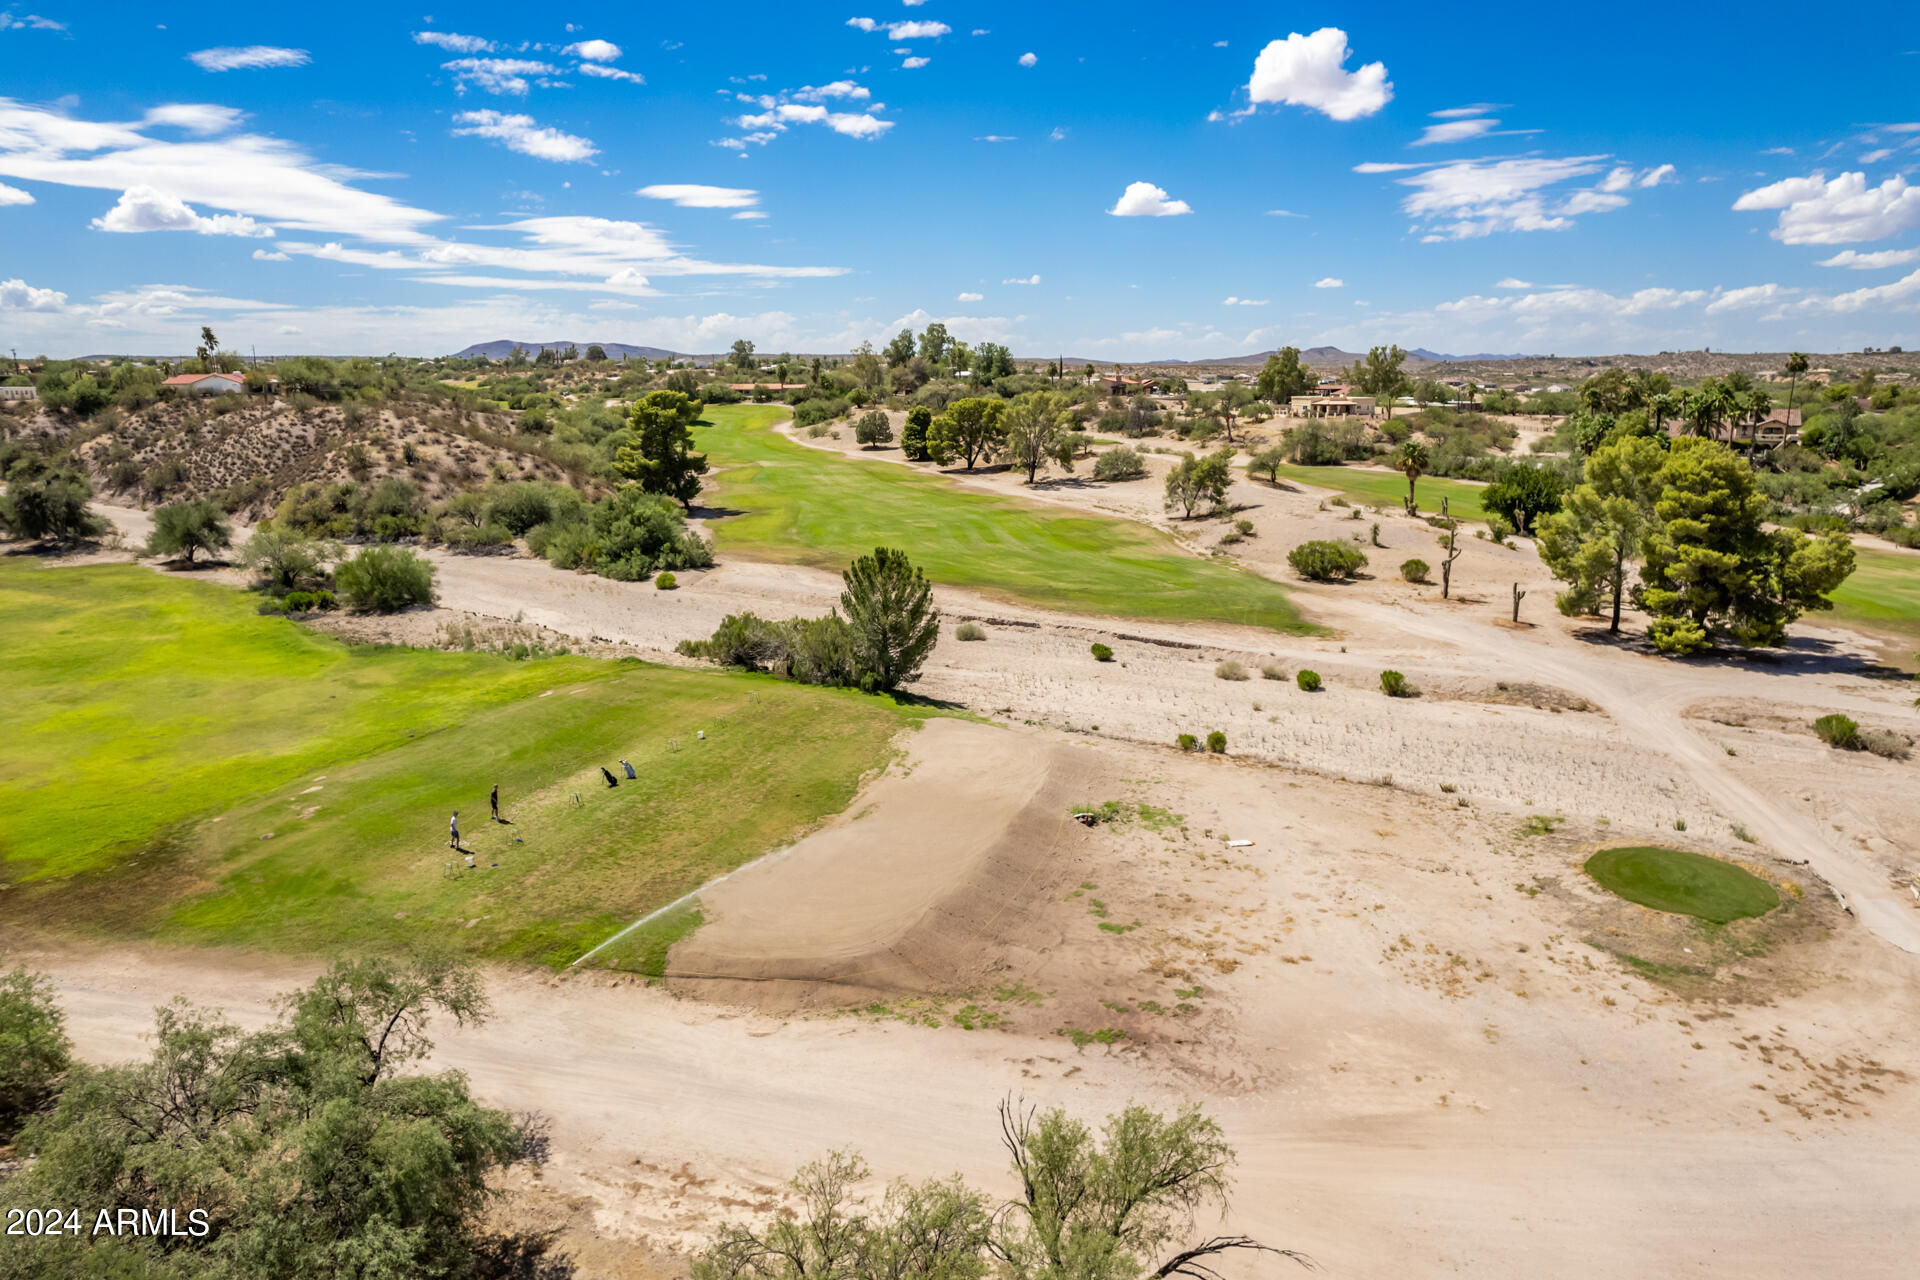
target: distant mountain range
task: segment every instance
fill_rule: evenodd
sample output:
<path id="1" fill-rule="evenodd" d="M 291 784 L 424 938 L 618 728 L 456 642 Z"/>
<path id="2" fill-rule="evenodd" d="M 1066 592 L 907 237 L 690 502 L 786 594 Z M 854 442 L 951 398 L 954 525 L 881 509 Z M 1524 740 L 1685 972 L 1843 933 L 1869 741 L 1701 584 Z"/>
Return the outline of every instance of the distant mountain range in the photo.
<path id="1" fill-rule="evenodd" d="M 453 358 L 470 359 L 484 355 L 490 360 L 505 360 L 516 346 L 522 348 L 531 356 L 545 349 L 564 350 L 570 346 L 575 347 L 584 355 L 589 346 L 600 345 L 610 359 L 640 358 L 654 360 L 669 358 L 680 354 L 663 349 L 610 342 L 579 342 L 567 341 L 533 342 L 505 340 L 497 340 L 471 345 L 454 354 Z"/>

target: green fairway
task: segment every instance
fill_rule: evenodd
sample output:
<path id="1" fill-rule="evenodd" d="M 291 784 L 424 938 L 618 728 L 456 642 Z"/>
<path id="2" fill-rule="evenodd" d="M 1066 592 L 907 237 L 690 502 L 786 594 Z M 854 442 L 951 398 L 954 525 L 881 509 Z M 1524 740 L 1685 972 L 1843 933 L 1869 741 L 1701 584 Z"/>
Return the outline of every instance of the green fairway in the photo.
<path id="1" fill-rule="evenodd" d="M 1920 557 L 1856 547 L 1856 570 L 1831 596 L 1835 606 L 1831 615 L 1816 613 L 1805 615 L 1809 622 L 1820 623 L 1826 615 L 1836 621 L 1855 625 L 1867 630 L 1891 635 L 1920 647 Z"/>
<path id="2" fill-rule="evenodd" d="M 564 964 L 618 928 L 842 810 L 902 726 L 925 714 L 885 699 L 750 676 L 567 657 L 518 662 L 491 655 L 348 646 L 253 611 L 253 597 L 128 566 L 53 569 L 0 560 L 0 634 L 7 636 L 6 733 L 0 737 L 0 919 L 103 934 L 323 952 L 346 944 L 377 949 L 431 939 L 483 954 Z M 469 872 L 448 846 L 447 819 L 454 808 L 480 869 Z M 498 782 L 510 825 L 488 821 L 487 788 Z M 602 764 L 621 777 L 619 788 L 604 785 Z M 625 757 L 639 774 L 629 781 L 616 761 Z"/>
<path id="3" fill-rule="evenodd" d="M 1284 465 L 1278 470 L 1281 480 L 1334 490 L 1350 501 L 1368 506 L 1382 506 L 1398 512 L 1402 509 L 1407 490 L 1406 478 L 1399 473 L 1368 470 L 1345 466 L 1306 466 Z M 1442 498 L 1449 499 L 1449 515 L 1468 520 L 1485 521 L 1486 513 L 1480 502 L 1486 486 L 1464 481 L 1435 477 L 1423 477 L 1417 482 L 1416 491 L 1421 513 L 1437 516 Z"/>
<path id="4" fill-rule="evenodd" d="M 1584 869 L 1604 888 L 1624 899 L 1660 911 L 1686 915 L 1717 924 L 1767 914 L 1780 904 L 1775 888 L 1738 866 L 1704 855 L 1660 847 L 1623 847 L 1600 851 L 1588 859 Z"/>
<path id="5" fill-rule="evenodd" d="M 1047 608 L 1126 617 L 1218 621 L 1297 631 L 1308 629 L 1280 586 L 1260 576 L 1188 555 L 1164 534 L 1126 520 L 1065 514 L 1035 503 L 965 490 L 941 478 L 898 466 L 848 460 L 789 441 L 769 428 L 788 414 L 778 406 L 716 406 L 695 433 L 720 475 L 703 502 L 743 513 L 715 524 L 719 550 L 837 570 L 881 544 L 901 548 L 932 580 Z"/>

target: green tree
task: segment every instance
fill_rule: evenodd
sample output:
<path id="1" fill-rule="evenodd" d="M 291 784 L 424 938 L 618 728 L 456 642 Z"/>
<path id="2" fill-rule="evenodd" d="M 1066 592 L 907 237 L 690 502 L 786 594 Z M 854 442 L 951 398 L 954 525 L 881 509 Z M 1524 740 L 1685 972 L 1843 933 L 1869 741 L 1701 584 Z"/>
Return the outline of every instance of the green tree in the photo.
<path id="1" fill-rule="evenodd" d="M 0 1189 L 0 1205 L 109 1205 L 142 1211 L 180 1210 L 183 1230 L 196 1210 L 211 1231 L 205 1238 L 84 1233 L 24 1241 L 9 1261 L 20 1275 L 169 1276 L 235 1280 L 264 1275 L 296 1280 L 399 1280 L 403 1277 L 496 1274 L 490 1259 L 518 1252 L 532 1270 L 541 1246 L 519 1249 L 490 1235 L 486 1222 L 502 1171 L 529 1158 L 536 1135 L 504 1113 L 477 1104 L 461 1074 L 410 1071 L 431 1049 L 424 1032 L 436 1012 L 468 1025 L 485 1017 L 485 1002 L 471 968 L 442 961 L 343 963 L 287 1002 L 280 1022 L 250 1033 L 178 1001 L 159 1010 L 149 1058 L 120 1067 L 72 1070 L 55 1110 L 30 1122 L 20 1140 L 32 1163 Z"/>
<path id="2" fill-rule="evenodd" d="M 1652 439 L 1628 436 L 1600 447 L 1587 461 L 1583 481 L 1566 496 L 1561 510 L 1541 520 L 1537 539 L 1541 557 L 1554 576 L 1570 585 L 1555 600 L 1563 615 L 1597 614 L 1603 604 L 1611 606 L 1610 631 L 1618 633 L 1631 561 L 1638 557 L 1659 490 L 1656 478 L 1665 461 L 1665 451 Z"/>
<path id="3" fill-rule="evenodd" d="M 751 340 L 739 339 L 732 344 L 729 360 L 733 367 L 743 373 L 753 372 L 757 364 L 754 357 L 755 345 Z"/>
<path id="4" fill-rule="evenodd" d="M 1536 518 L 1560 510 L 1566 481 L 1559 471 L 1538 465 L 1514 464 L 1503 469 L 1496 480 L 1482 495 L 1483 507 L 1507 518 L 1522 535 L 1530 534 Z"/>
<path id="5" fill-rule="evenodd" d="M 1768 502 L 1747 462 L 1719 442 L 1689 438 L 1675 442 L 1658 474 L 1654 524 L 1644 541 L 1645 557 L 1637 603 L 1655 617 L 1649 633 L 1660 651 L 1681 654 L 1702 651 L 1724 635 L 1743 647 L 1780 644 L 1789 623 L 1806 610 L 1832 608 L 1827 596 L 1853 571 L 1855 556 L 1850 540 L 1838 530 L 1814 539 L 1790 529 L 1765 529 Z"/>
<path id="6" fill-rule="evenodd" d="M 944 323 L 936 321 L 929 324 L 922 334 L 919 341 L 919 355 L 930 363 L 939 363 L 944 359 L 951 343 L 951 338 Z"/>
<path id="7" fill-rule="evenodd" d="M 183 554 L 190 565 L 198 551 L 205 551 L 210 555 L 231 545 L 232 531 L 224 511 L 212 501 L 200 500 L 169 504 L 156 509 L 153 516 L 153 527 L 144 552 L 150 556 Z"/>
<path id="8" fill-rule="evenodd" d="M 885 358 L 889 368 L 896 368 L 905 365 L 915 357 L 916 347 L 914 335 L 910 329 L 902 329 L 885 348 Z"/>
<path id="9" fill-rule="evenodd" d="M 1072 471 L 1074 446 L 1071 434 L 1065 427 L 1066 414 L 1059 394 L 1042 390 L 1019 397 L 1010 404 L 1004 418 L 1005 448 L 1014 466 L 1024 471 L 1029 484 L 1034 483 L 1038 473 L 1052 463 L 1057 463 L 1066 471 Z"/>
<path id="10" fill-rule="evenodd" d="M 931 409 L 924 405 L 916 405 L 908 410 L 902 434 L 902 449 L 909 461 L 924 461 L 930 458 L 928 438 L 933 416 Z"/>
<path id="11" fill-rule="evenodd" d="M 1249 474 L 1256 476 L 1264 472 L 1270 484 L 1277 486 L 1280 482 L 1279 469 L 1287 463 L 1287 450 L 1282 446 L 1271 446 L 1250 456 L 1248 467 Z"/>
<path id="12" fill-rule="evenodd" d="M 1004 444 L 1005 401 L 980 397 L 966 397 L 950 403 L 945 412 L 931 423 L 927 439 L 930 453 L 934 460 L 943 464 L 954 458 L 963 459 L 968 472 L 974 470 L 979 459 L 994 455 Z"/>
<path id="13" fill-rule="evenodd" d="M 603 363 L 608 359 L 604 347 L 599 344 L 590 344 L 587 349 L 585 357 L 588 362 L 597 364 Z"/>
<path id="14" fill-rule="evenodd" d="M 885 372 L 880 358 L 874 351 L 871 343 L 864 340 L 854 353 L 851 363 L 852 370 L 860 386 L 870 391 L 877 391 L 881 387 Z"/>
<path id="15" fill-rule="evenodd" d="M 860 557 L 844 572 L 841 608 L 851 629 L 859 667 L 878 689 L 891 690 L 914 679 L 938 639 L 940 614 L 932 601 L 930 584 L 903 552 L 880 546 L 869 556 Z"/>
<path id="16" fill-rule="evenodd" d="M 1314 376 L 1301 364 L 1299 349 L 1288 345 L 1269 355 L 1258 377 L 1257 386 L 1259 397 L 1277 405 L 1287 403 L 1292 397 L 1307 394 L 1315 385 Z"/>
<path id="17" fill-rule="evenodd" d="M 210 326 L 202 326 L 199 345 L 196 349 L 196 357 L 211 370 L 215 359 L 219 351 L 219 341 Z"/>
<path id="18" fill-rule="evenodd" d="M 701 412 L 701 403 L 678 391 L 656 389 L 636 400 L 630 415 L 630 442 L 620 446 L 615 458 L 614 469 L 646 492 L 673 498 L 689 511 L 708 469 L 707 456 L 693 452 L 694 441 L 690 428 Z"/>
<path id="19" fill-rule="evenodd" d="M 54 1001 L 51 981 L 20 966 L 0 975 L 0 1145 L 8 1144 L 23 1123 L 53 1099 L 60 1081 L 71 1064 L 70 1045 L 65 1033 L 63 1016 Z"/>
<path id="20" fill-rule="evenodd" d="M 1182 453 L 1180 462 L 1169 471 L 1165 484 L 1164 503 L 1167 509 L 1180 509 L 1184 518 L 1191 519 L 1203 508 L 1210 512 L 1224 501 L 1231 482 L 1231 460 L 1235 451 L 1229 446 L 1199 459 L 1190 452 Z"/>
<path id="21" fill-rule="evenodd" d="M 1258 397 L 1254 388 L 1244 383 L 1230 383 L 1215 394 L 1214 405 L 1225 425 L 1227 441 L 1233 442 L 1233 431 L 1240 414 L 1254 404 Z"/>
<path id="22" fill-rule="evenodd" d="M 888 415 L 884 411 L 872 410 L 861 416 L 855 423 L 855 438 L 857 443 L 866 448 L 883 446 L 892 442 L 894 435 Z"/>
<path id="23" fill-rule="evenodd" d="M 1124 1280 L 1177 1276 L 1217 1280 L 1212 1262 L 1238 1252 L 1265 1252 L 1310 1265 L 1304 1256 L 1237 1235 L 1194 1238 L 1201 1213 L 1225 1211 L 1235 1155 L 1216 1123 L 1191 1103 L 1169 1117 L 1135 1105 L 1108 1118 L 1099 1135 L 1058 1108 L 1044 1113 L 1003 1102 L 1000 1111 L 1001 1134 L 1020 1188 L 1014 1200 L 995 1213 L 989 1200 L 956 1177 L 919 1183 L 895 1181 L 877 1205 L 853 1192 L 870 1172 L 858 1156 L 841 1150 L 803 1168 L 791 1182 L 797 1204 L 793 1213 L 777 1215 L 762 1233 L 741 1225 L 723 1226 L 692 1266 L 693 1280 L 978 1280 L 990 1274 L 1009 1280 Z"/>
<path id="24" fill-rule="evenodd" d="M 1406 383 L 1406 376 L 1401 369 L 1408 354 L 1396 345 L 1371 347 L 1364 364 L 1357 362 L 1349 376 L 1363 392 L 1385 402 L 1391 419 L 1393 405 Z"/>
<path id="25" fill-rule="evenodd" d="M 1416 489 L 1417 480 L 1429 471 L 1431 464 L 1431 457 L 1425 445 L 1410 439 L 1401 443 L 1390 456 L 1389 465 L 1407 477 L 1409 486 L 1405 506 L 1408 515 L 1417 514 Z"/>
<path id="26" fill-rule="evenodd" d="M 4 497 L 0 497 L 0 527 L 21 539 L 67 542 L 99 537 L 107 531 L 108 523 L 89 509 L 92 487 L 84 477 L 67 471 L 52 471 L 29 478 L 17 476 L 8 483 Z"/>

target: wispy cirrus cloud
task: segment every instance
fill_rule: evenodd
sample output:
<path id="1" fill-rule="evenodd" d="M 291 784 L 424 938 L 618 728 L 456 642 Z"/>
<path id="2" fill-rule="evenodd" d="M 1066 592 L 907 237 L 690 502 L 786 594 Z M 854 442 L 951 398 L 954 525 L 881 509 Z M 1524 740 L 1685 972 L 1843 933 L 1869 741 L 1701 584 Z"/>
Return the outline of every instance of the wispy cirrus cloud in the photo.
<path id="1" fill-rule="evenodd" d="M 245 69 L 260 69 L 305 66 L 312 60 L 307 50 L 261 45 L 240 47 L 218 47 L 200 50 L 186 56 L 204 71 L 217 72 Z"/>

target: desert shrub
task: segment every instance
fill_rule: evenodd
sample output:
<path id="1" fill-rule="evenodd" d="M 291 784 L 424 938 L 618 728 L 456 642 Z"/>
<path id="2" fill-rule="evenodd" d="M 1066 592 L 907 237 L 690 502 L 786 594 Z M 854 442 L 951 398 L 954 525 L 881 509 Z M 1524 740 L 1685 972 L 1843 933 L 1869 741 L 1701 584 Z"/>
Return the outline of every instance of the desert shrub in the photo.
<path id="1" fill-rule="evenodd" d="M 91 486 L 84 477 L 67 473 L 50 473 L 29 478 L 15 478 L 8 483 L 4 497 L 0 499 L 0 527 L 22 539 L 68 541 L 100 537 L 108 530 L 107 522 L 90 511 L 88 505 L 92 495 Z M 13 475 L 22 477 L 17 468 Z"/>
<path id="2" fill-rule="evenodd" d="M 232 531 L 221 508 L 213 502 L 203 500 L 170 504 L 159 508 L 153 514 L 154 525 L 145 549 L 148 556 L 182 554 L 192 564 L 196 553 L 203 550 L 211 554 L 231 544 Z"/>
<path id="3" fill-rule="evenodd" d="M 1387 696 L 1397 698 L 1409 697 L 1415 692 L 1414 688 L 1402 673 L 1392 669 L 1382 670 L 1380 677 L 1380 683 L 1382 690 Z"/>
<path id="4" fill-rule="evenodd" d="M 796 406 L 793 417 L 795 424 L 802 427 L 813 427 L 844 416 L 851 407 L 847 399 L 838 398 L 831 400 L 810 399 Z"/>
<path id="5" fill-rule="evenodd" d="M 1091 653 L 1096 660 L 1102 662 L 1110 662 L 1113 658 L 1113 652 L 1111 648 L 1103 643 L 1095 642 L 1091 646 Z"/>
<path id="6" fill-rule="evenodd" d="M 1147 472 L 1142 456 L 1131 447 L 1121 446 L 1099 455 L 1094 462 L 1093 477 L 1098 481 L 1113 482 L 1142 478 Z"/>
<path id="7" fill-rule="evenodd" d="M 336 580 L 340 593 L 354 609 L 365 612 L 391 613 L 418 604 L 433 604 L 435 597 L 433 566 L 408 549 L 387 545 L 374 545 L 363 548 L 356 556 L 341 563 L 336 570 Z"/>
<path id="8" fill-rule="evenodd" d="M 327 611 L 336 607 L 337 603 L 336 597 L 331 591 L 297 591 L 289 592 L 280 602 L 287 612 Z"/>
<path id="9" fill-rule="evenodd" d="M 955 639 L 959 641 L 973 642 L 986 640 L 987 634 L 983 628 L 974 623 L 966 622 L 959 625 L 955 631 Z"/>
<path id="10" fill-rule="evenodd" d="M 1902 525 L 1887 528 L 1881 536 L 1899 546 L 1916 549 L 1920 549 L 1920 527 Z"/>
<path id="11" fill-rule="evenodd" d="M 710 546 L 686 527 L 679 505 L 665 496 L 644 494 L 637 486 L 627 486 L 592 506 L 583 522 L 548 528 L 539 538 L 541 552 L 555 567 L 593 573 L 616 580 L 638 581 L 657 571 L 709 567 L 713 562 Z"/>
<path id="12" fill-rule="evenodd" d="M 1317 673 L 1310 670 L 1302 669 L 1296 676 L 1296 683 L 1301 691 L 1312 692 L 1319 691 L 1322 686 L 1322 679 Z"/>
<path id="13" fill-rule="evenodd" d="M 576 491 L 567 486 L 550 482 L 533 481 L 502 484 L 487 490 L 485 520 L 503 527 L 514 536 L 524 536 L 539 525 L 574 522 L 584 517 L 585 505 Z"/>
<path id="14" fill-rule="evenodd" d="M 1835 713 L 1820 717 L 1814 722 L 1813 727 L 1817 735 L 1831 747 L 1846 749 L 1856 749 L 1859 744 L 1859 726 L 1854 720 L 1842 714 Z"/>
<path id="15" fill-rule="evenodd" d="M 1863 729 L 1856 734 L 1858 748 L 1887 759 L 1906 760 L 1911 756 L 1912 741 L 1903 734 L 1886 730 Z"/>
<path id="16" fill-rule="evenodd" d="M 1400 568 L 1401 575 L 1406 582 L 1413 583 L 1427 583 L 1430 567 L 1426 561 L 1416 557 L 1404 561 Z"/>
<path id="17" fill-rule="evenodd" d="M 1489 511 L 1486 516 L 1489 536 L 1495 543 L 1503 543 L 1516 533 L 1516 528 L 1510 520 L 1496 512 Z"/>
<path id="18" fill-rule="evenodd" d="M 1190 752 L 1198 750 L 1200 745 L 1197 737 L 1190 733 L 1182 733 L 1177 736 L 1176 743 L 1180 750 Z"/>
<path id="19" fill-rule="evenodd" d="M 0 975 L 0 1145 L 10 1141 L 23 1122 L 53 1098 L 59 1083 L 70 1064 L 70 1050 L 62 1015 L 54 999 L 52 985 L 45 977 L 20 967 Z"/>
<path id="20" fill-rule="evenodd" d="M 1255 536 L 1255 527 L 1252 521 L 1247 519 L 1236 519 L 1234 523 L 1234 531 L 1243 537 Z"/>
<path id="21" fill-rule="evenodd" d="M 443 522 L 432 532 L 449 549 L 462 552 L 487 552 L 510 546 L 513 540 L 511 532 L 503 526 L 492 523 L 473 525 Z"/>
<path id="22" fill-rule="evenodd" d="M 1216 729 L 1208 734 L 1206 740 L 1206 748 L 1209 753 L 1218 754 L 1224 754 L 1227 749 L 1227 741 L 1225 733 Z"/>
<path id="23" fill-rule="evenodd" d="M 1243 665 L 1236 660 L 1226 659 L 1218 663 L 1213 671 L 1216 678 L 1229 681 L 1244 681 L 1250 678 Z"/>
<path id="24" fill-rule="evenodd" d="M 255 574 L 262 585 L 276 591 L 289 592 L 324 579 L 324 566 L 329 547 L 292 530 L 267 527 L 256 530 L 241 553 L 240 563 Z"/>
<path id="25" fill-rule="evenodd" d="M 1299 575 L 1310 580 L 1321 581 L 1351 578 L 1355 572 L 1367 564 L 1367 556 L 1347 543 L 1330 540 L 1314 540 L 1299 545 L 1289 552 L 1288 562 Z"/>
<path id="26" fill-rule="evenodd" d="M 142 473 L 139 464 L 132 457 L 120 457 L 109 463 L 106 471 L 108 487 L 114 491 L 121 492 L 131 490 L 139 484 Z"/>
<path id="27" fill-rule="evenodd" d="M 1277 681 L 1284 680 L 1288 677 L 1285 669 L 1277 664 L 1270 663 L 1262 665 L 1260 669 L 1263 679 Z"/>
<path id="28" fill-rule="evenodd" d="M 180 459 L 165 459 L 153 463 L 145 471 L 142 478 L 142 487 L 153 498 L 157 499 L 183 484 L 187 477 L 186 467 Z"/>
<path id="29" fill-rule="evenodd" d="M 677 589 L 677 579 L 671 571 L 659 573 L 655 580 L 656 589 L 664 591 Z"/>

